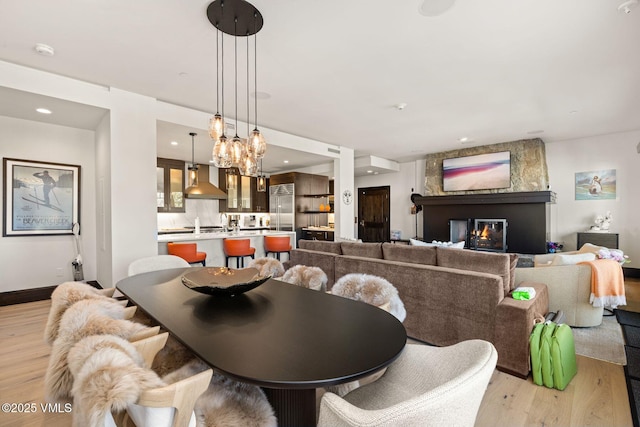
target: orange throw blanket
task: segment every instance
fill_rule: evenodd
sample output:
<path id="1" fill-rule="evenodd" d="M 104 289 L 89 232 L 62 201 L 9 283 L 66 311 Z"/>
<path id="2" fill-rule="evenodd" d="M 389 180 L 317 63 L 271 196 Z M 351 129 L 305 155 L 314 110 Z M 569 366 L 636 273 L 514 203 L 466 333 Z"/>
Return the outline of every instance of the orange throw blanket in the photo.
<path id="1" fill-rule="evenodd" d="M 587 264 L 591 266 L 592 273 L 590 303 L 595 307 L 607 307 L 615 308 L 619 305 L 626 305 L 626 301 L 623 272 L 621 266 L 617 261 L 609 259 L 597 259 L 599 260 L 581 262 L 580 264 Z"/>

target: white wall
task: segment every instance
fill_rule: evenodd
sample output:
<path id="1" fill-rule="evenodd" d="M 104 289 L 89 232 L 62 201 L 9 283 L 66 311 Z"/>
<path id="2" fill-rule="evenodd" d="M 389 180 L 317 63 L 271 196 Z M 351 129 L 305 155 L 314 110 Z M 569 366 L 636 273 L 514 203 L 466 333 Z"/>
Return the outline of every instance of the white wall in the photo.
<path id="1" fill-rule="evenodd" d="M 354 195 L 355 211 L 357 214 L 357 192 L 358 188 L 385 186 L 390 186 L 390 230 L 400 230 L 402 239 L 413 238 L 416 234 L 416 215 L 412 215 L 410 211 L 412 204 L 410 197 L 412 193 L 412 188 L 414 193 L 424 194 L 425 160 L 417 160 L 412 162 L 400 163 L 400 171 L 396 173 L 388 173 L 376 175 L 369 175 L 355 178 L 355 187 L 356 191 Z M 417 236 L 422 236 L 423 218 L 423 211 L 417 215 L 418 229 Z"/>
<path id="2" fill-rule="evenodd" d="M 640 140 L 640 131 L 583 138 L 574 140 L 545 143 L 551 190 L 557 193 L 557 200 L 551 226 L 551 240 L 564 242 L 566 250 L 576 249 L 577 241 L 577 232 L 587 231 L 597 215 L 603 215 L 610 210 L 613 217 L 610 232 L 619 233 L 619 246 L 631 260 L 625 267 L 640 268 L 640 181 L 640 157 L 636 147 Z M 615 200 L 575 200 L 574 186 L 576 172 L 584 172 L 615 168 L 617 181 L 617 196 Z"/>
<path id="3" fill-rule="evenodd" d="M 81 203 L 80 207 L 81 239 L 81 247 L 85 280 L 96 279 L 96 249 L 94 243 L 96 238 L 95 169 L 95 153 L 94 132 L 90 131 L 0 116 L 0 157 L 81 165 Z M 0 292 L 50 286 L 73 279 L 71 263 L 77 253 L 72 235 L 58 235 L 56 236 L 28 236 L 0 237 Z M 4 187 L 4 170 L 0 180 Z M 62 267 L 62 277 L 57 271 Z"/>

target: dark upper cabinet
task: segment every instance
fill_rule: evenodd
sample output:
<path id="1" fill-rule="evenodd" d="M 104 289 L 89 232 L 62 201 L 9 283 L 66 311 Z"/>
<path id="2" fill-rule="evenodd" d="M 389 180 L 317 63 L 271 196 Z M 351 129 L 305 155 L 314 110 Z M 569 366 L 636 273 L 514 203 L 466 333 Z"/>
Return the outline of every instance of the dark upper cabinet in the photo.
<path id="1" fill-rule="evenodd" d="M 185 212 L 184 184 L 185 170 L 185 162 L 178 160 L 157 158 L 157 212 Z"/>

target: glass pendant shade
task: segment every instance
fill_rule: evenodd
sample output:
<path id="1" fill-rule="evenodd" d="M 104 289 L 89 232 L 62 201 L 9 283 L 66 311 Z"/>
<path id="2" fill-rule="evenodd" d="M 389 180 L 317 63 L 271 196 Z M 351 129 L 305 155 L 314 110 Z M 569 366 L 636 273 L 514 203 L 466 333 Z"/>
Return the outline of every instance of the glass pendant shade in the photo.
<path id="1" fill-rule="evenodd" d="M 209 128 L 209 134 L 212 139 L 216 142 L 223 134 L 225 125 L 223 117 L 217 113 L 210 119 Z"/>
<path id="2" fill-rule="evenodd" d="M 232 139 L 230 148 L 231 154 L 231 160 L 234 165 L 238 165 L 240 164 L 245 153 L 245 147 L 243 141 L 237 135 Z"/>
<path id="3" fill-rule="evenodd" d="M 260 159 L 264 157 L 266 150 L 266 142 L 263 136 L 257 128 L 252 131 L 249 139 L 250 143 L 250 149 L 253 154 L 256 158 L 256 159 Z"/>
<path id="4" fill-rule="evenodd" d="M 235 189 L 236 187 L 237 180 L 237 176 L 234 169 L 228 169 L 226 172 L 227 188 L 230 189 Z"/>
<path id="5" fill-rule="evenodd" d="M 260 192 L 266 192 L 266 177 L 262 175 L 260 175 L 257 180 L 257 191 Z"/>
<path id="6" fill-rule="evenodd" d="M 249 154 L 250 153 L 245 153 L 243 156 L 239 165 L 240 174 L 244 176 L 255 176 L 257 173 L 257 163 L 256 158 Z"/>
<path id="7" fill-rule="evenodd" d="M 196 164 L 192 164 L 192 165 L 188 167 L 189 173 L 189 186 L 198 186 L 198 167 Z"/>
<path id="8" fill-rule="evenodd" d="M 232 166 L 230 144 L 226 137 L 224 134 L 215 142 L 212 154 L 213 160 L 214 165 L 219 168 L 228 168 Z"/>

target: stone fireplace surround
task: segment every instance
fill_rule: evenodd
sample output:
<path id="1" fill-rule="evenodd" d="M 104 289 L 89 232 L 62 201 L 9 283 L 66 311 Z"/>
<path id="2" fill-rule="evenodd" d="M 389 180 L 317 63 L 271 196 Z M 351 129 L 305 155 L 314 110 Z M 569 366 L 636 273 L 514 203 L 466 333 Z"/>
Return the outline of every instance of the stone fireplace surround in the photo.
<path id="1" fill-rule="evenodd" d="M 417 198 L 415 203 L 423 206 L 423 239 L 428 242 L 433 240 L 446 241 L 450 239 L 449 224 L 449 219 L 476 218 L 504 218 L 508 222 L 507 245 L 507 251 L 512 253 L 531 254 L 541 254 L 546 253 L 546 244 L 548 237 L 550 218 L 550 208 L 549 204 L 555 202 L 555 193 L 548 191 L 537 191 L 535 192 L 522 192 L 479 194 L 470 194 L 446 196 L 428 196 Z"/>

